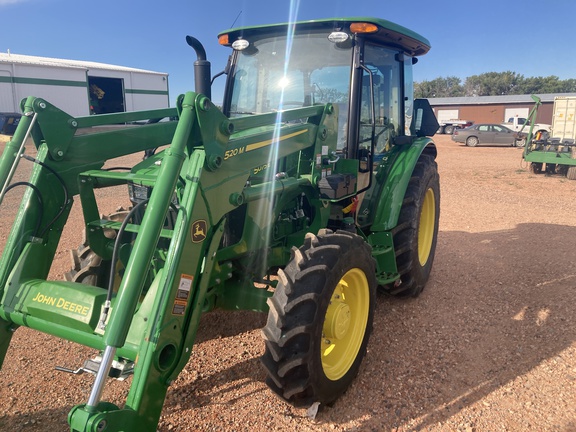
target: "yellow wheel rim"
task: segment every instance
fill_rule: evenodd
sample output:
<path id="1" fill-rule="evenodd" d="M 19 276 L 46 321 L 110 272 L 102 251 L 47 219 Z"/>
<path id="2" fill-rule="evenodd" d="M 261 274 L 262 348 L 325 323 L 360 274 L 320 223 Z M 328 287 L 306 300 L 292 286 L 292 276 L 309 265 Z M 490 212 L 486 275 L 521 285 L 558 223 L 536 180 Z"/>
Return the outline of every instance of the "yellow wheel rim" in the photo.
<path id="1" fill-rule="evenodd" d="M 357 268 L 353 268 L 344 275 L 333 292 L 324 320 L 321 347 L 322 364 L 324 372 L 327 378 L 334 381 L 343 377 L 352 366 L 360 350 L 365 333 L 368 320 L 370 305 L 370 290 L 366 276 L 363 271 Z"/>
<path id="2" fill-rule="evenodd" d="M 432 247 L 435 229 L 436 214 L 435 197 L 434 191 L 429 187 L 425 194 L 420 217 L 418 232 L 418 254 L 420 265 L 424 266 L 428 261 Z"/>

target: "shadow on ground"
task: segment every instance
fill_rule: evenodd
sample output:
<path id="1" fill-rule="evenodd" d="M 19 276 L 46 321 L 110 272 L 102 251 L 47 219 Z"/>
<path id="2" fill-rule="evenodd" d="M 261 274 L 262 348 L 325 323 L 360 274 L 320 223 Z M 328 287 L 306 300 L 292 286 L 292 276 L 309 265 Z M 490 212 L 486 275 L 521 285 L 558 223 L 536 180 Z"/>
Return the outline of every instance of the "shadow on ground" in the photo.
<path id="1" fill-rule="evenodd" d="M 372 338 L 360 374 L 350 389 L 334 406 L 324 409 L 313 423 L 306 426 L 315 430 L 332 430 L 355 418 L 363 423 L 360 430 L 423 430 L 432 425 L 445 422 L 457 413 L 525 375 L 548 360 L 561 357 L 563 351 L 575 341 L 576 269 L 573 264 L 576 258 L 572 239 L 576 238 L 576 227 L 546 224 L 521 224 L 511 230 L 476 233 L 449 231 L 440 232 L 434 269 L 428 287 L 418 299 L 401 299 L 379 296 Z M 251 356 L 222 367 L 219 373 L 204 377 L 193 385 L 185 385 L 177 391 L 176 396 L 191 395 L 187 408 L 201 407 L 218 398 L 221 391 L 236 392 L 243 382 L 261 382 L 265 376 L 256 356 Z M 207 314 L 199 331 L 198 342 L 220 337 L 225 338 L 254 330 L 265 324 L 265 315 L 248 312 L 230 313 Z M 0 429 L 19 424 L 21 430 L 42 430 L 40 425 L 66 416 L 67 410 L 40 410 L 34 412 L 32 424 L 30 414 L 22 413 L 0 419 Z M 244 397 L 261 397 L 262 387 L 242 393 Z M 568 430 L 576 424 L 560 424 L 558 430 Z M 179 411 L 168 399 L 167 412 Z M 186 370 L 195 370 L 191 363 Z M 225 388 L 227 382 L 235 387 Z"/>
<path id="2" fill-rule="evenodd" d="M 576 228 L 571 226 L 538 224 L 519 224 L 516 229 L 481 233 L 455 232 L 441 232 L 432 277 L 424 293 L 416 299 L 381 298 L 368 356 L 359 380 L 344 398 L 365 399 L 367 405 L 355 415 L 369 417 L 362 430 L 392 430 L 410 421 L 410 430 L 421 430 L 430 425 L 445 421 L 465 407 L 476 402 L 510 382 L 519 379 L 547 360 L 561 355 L 575 340 L 576 269 L 573 265 L 576 255 L 573 245 Z M 328 422 L 336 420 L 338 411 L 346 408 L 346 400 L 340 400 L 334 410 L 327 410 L 321 420 Z M 371 371 L 381 367 L 390 371 L 382 382 L 371 381 Z M 561 425 L 564 431 L 576 425 Z"/>

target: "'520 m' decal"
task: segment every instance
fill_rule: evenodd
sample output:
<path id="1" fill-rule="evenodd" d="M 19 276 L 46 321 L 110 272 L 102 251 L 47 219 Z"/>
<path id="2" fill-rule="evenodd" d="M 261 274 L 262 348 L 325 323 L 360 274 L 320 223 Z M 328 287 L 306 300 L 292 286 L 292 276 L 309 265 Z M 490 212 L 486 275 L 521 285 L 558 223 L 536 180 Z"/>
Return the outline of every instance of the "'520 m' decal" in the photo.
<path id="1" fill-rule="evenodd" d="M 245 147 L 241 147 L 228 150 L 225 151 L 224 156 L 224 161 L 235 156 L 243 154 L 245 152 L 249 152 L 264 147 L 271 145 L 273 143 L 277 143 L 285 140 L 308 132 L 308 130 L 302 130 L 296 132 L 279 137 L 274 137 L 271 139 L 258 142 L 247 145 Z"/>

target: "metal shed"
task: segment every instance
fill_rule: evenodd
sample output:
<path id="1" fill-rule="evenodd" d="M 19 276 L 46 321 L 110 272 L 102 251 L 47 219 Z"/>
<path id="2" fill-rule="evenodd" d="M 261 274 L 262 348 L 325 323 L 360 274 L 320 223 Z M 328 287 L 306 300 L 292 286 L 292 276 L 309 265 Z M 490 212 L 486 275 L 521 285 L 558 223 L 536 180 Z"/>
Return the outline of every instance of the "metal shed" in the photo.
<path id="1" fill-rule="evenodd" d="M 428 100 L 438 118 L 462 119 L 474 121 L 476 123 L 501 123 L 514 116 L 527 117 L 530 110 L 535 104 L 530 95 L 503 95 L 498 96 L 457 97 L 441 98 L 429 98 Z M 557 96 L 576 96 L 576 93 L 560 93 L 558 94 L 536 94 L 540 97 L 542 104 L 539 109 L 536 120 L 538 123 L 551 124 L 552 118 L 554 98 Z"/>
<path id="2" fill-rule="evenodd" d="M 20 112 L 20 101 L 29 96 L 42 97 L 73 116 L 84 116 L 93 113 L 104 113 L 142 110 L 169 107 L 168 74 L 164 73 L 87 61 L 69 60 L 5 53 L 0 53 L 0 112 Z"/>

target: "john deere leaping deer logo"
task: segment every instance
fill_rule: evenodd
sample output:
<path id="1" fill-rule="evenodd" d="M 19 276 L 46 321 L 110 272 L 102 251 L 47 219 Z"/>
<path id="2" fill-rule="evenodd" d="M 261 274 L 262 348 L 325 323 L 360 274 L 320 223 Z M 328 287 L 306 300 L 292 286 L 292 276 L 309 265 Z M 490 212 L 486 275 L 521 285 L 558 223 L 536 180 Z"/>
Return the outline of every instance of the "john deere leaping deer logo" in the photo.
<path id="1" fill-rule="evenodd" d="M 205 220 L 198 220 L 193 223 L 192 228 L 192 242 L 195 243 L 200 243 L 206 238 L 207 224 Z"/>

